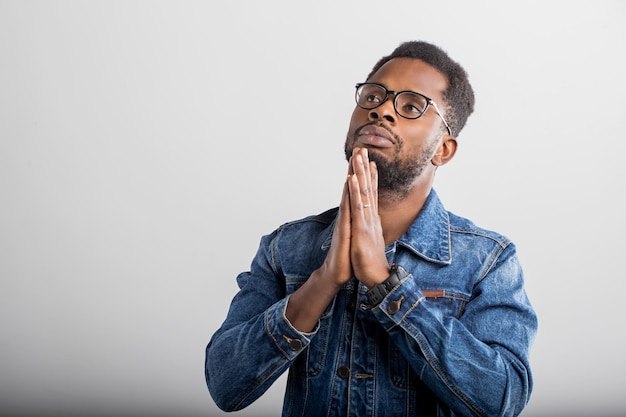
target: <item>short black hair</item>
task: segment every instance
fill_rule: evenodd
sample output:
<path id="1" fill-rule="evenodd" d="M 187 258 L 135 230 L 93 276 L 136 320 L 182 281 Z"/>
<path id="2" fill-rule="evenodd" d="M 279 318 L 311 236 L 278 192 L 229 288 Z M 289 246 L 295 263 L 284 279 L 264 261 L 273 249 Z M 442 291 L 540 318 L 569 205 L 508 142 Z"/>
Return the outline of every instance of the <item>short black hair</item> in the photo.
<path id="1" fill-rule="evenodd" d="M 469 82 L 467 73 L 462 66 L 450 58 L 446 51 L 439 47 L 430 43 L 422 41 L 408 41 L 401 44 L 389 55 L 383 57 L 377 62 L 367 77 L 368 80 L 387 62 L 395 58 L 409 58 L 421 60 L 430 65 L 447 77 L 449 86 L 442 93 L 445 102 L 441 106 L 445 108 L 446 119 L 454 136 L 457 136 L 465 125 L 468 118 L 474 109 L 474 92 Z"/>

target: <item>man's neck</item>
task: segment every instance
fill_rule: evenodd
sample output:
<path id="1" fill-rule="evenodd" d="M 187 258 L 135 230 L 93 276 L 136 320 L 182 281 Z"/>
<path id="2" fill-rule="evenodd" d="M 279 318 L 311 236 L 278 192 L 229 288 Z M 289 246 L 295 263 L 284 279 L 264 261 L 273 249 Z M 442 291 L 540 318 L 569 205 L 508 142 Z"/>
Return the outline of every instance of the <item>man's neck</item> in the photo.
<path id="1" fill-rule="evenodd" d="M 385 195 L 383 190 L 379 195 L 379 214 L 381 218 L 381 223 L 386 246 L 402 236 L 408 230 L 419 214 L 430 192 L 431 188 L 429 183 L 429 187 L 419 186 L 415 185 L 408 195 L 401 199 L 393 198 Z"/>

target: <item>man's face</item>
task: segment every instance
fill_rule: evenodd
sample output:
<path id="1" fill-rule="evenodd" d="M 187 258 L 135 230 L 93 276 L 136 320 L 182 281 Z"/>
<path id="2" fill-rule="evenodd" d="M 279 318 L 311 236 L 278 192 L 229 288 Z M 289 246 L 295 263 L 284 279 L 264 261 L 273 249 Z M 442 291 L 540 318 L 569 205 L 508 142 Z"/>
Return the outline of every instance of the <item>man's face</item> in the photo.
<path id="1" fill-rule="evenodd" d="M 367 110 L 356 106 L 352 116 L 345 145 L 346 158 L 349 159 L 355 147 L 367 147 L 370 159 L 376 162 L 379 174 L 379 189 L 392 194 L 399 198 L 405 197 L 412 187 L 416 179 L 426 170 L 434 171 L 436 167 L 430 162 L 440 145 L 442 134 L 442 121 L 432 107 L 417 119 L 407 119 L 400 116 L 395 112 L 393 105 L 394 96 L 390 95 L 384 103 L 375 109 Z M 447 80 L 445 76 L 423 61 L 409 58 L 395 58 L 386 63 L 367 81 L 382 84 L 390 91 L 413 91 L 421 93 L 429 97 L 439 104 L 443 104 L 442 93 L 447 86 Z"/>

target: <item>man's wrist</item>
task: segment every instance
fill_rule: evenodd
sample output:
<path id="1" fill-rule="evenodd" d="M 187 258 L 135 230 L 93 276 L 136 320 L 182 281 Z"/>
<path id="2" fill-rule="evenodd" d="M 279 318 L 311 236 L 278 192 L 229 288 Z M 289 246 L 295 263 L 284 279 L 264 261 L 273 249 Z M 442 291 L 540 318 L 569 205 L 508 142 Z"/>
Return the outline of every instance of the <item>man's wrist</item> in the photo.
<path id="1" fill-rule="evenodd" d="M 396 287 L 400 284 L 402 277 L 402 272 L 400 272 L 395 264 L 392 265 L 390 274 L 386 280 L 381 283 L 374 285 L 371 289 L 367 291 L 366 295 L 369 306 L 376 306 Z"/>

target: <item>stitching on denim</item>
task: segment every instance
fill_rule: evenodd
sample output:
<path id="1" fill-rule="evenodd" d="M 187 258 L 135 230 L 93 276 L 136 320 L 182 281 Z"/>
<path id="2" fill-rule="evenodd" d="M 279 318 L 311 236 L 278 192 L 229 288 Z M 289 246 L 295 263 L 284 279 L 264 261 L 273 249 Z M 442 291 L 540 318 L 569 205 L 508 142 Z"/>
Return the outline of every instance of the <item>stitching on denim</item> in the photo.
<path id="1" fill-rule="evenodd" d="M 418 298 L 407 310 L 397 322 L 396 322 L 390 327 L 386 329 L 388 333 L 389 332 L 396 327 L 400 326 L 400 325 L 411 311 L 422 301 L 426 299 L 426 298 L 427 297 L 423 296 L 422 297 Z"/>
<path id="2" fill-rule="evenodd" d="M 285 277 L 281 268 L 278 253 L 278 243 L 277 241 L 279 237 L 279 233 L 282 227 L 280 227 L 277 231 L 273 239 L 271 240 L 269 248 L 270 254 L 271 266 L 276 276 L 282 278 L 284 284 L 285 282 Z"/>
<path id="3" fill-rule="evenodd" d="M 428 363 L 439 378 L 450 390 L 460 400 L 471 410 L 477 415 L 483 417 L 488 417 L 488 415 L 482 410 L 468 397 L 464 393 L 457 389 L 455 385 L 447 378 L 435 356 L 429 348 L 427 343 L 422 334 L 409 322 L 405 321 L 402 327 L 409 335 L 411 335 L 418 345 Z"/>
<path id="4" fill-rule="evenodd" d="M 341 326 L 340 338 L 343 338 L 346 332 L 348 325 L 348 315 L 349 317 L 348 309 L 343 308 L 339 311 L 342 311 Z M 333 393 L 337 379 L 337 374 L 332 372 L 332 380 L 330 386 L 330 392 Z M 338 351 L 335 357 L 339 358 L 343 357 L 345 347 L 343 343 L 340 343 Z M 331 416 L 331 413 L 333 401 L 333 397 L 332 394 L 329 400 L 326 416 Z M 345 295 L 346 301 L 354 294 L 349 293 Z"/>
<path id="5" fill-rule="evenodd" d="M 504 247 L 508 246 L 512 242 L 508 238 L 492 233 L 490 233 L 479 230 L 474 229 L 458 228 L 451 226 L 449 231 L 462 234 L 470 234 L 483 237 L 496 242 L 499 246 Z"/>
<path id="6" fill-rule="evenodd" d="M 495 250 L 491 252 L 489 258 L 485 260 L 484 264 L 485 266 L 479 275 L 474 284 L 474 285 L 478 285 L 489 273 L 492 269 L 497 261 L 508 246 L 499 246 L 498 249 L 500 250 Z"/>
<path id="7" fill-rule="evenodd" d="M 271 331 L 269 315 L 270 310 L 266 311 L 265 316 L 265 325 L 267 333 L 271 338 L 273 340 L 277 347 L 285 357 L 286 359 L 290 360 L 290 358 L 286 351 L 284 351 L 280 345 L 279 341 L 275 338 L 273 332 Z"/>
<path id="8" fill-rule="evenodd" d="M 237 410 L 241 408 L 241 404 L 262 385 L 266 381 L 270 379 L 277 373 L 282 373 L 281 369 L 283 368 L 279 360 L 278 360 L 271 364 L 273 365 L 277 364 L 279 366 L 274 366 L 275 370 L 274 368 L 265 378 L 257 378 L 248 388 L 248 389 L 242 392 L 242 395 L 232 411 Z M 268 366 L 267 370 L 268 369 L 272 369 L 272 366 Z"/>

